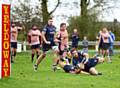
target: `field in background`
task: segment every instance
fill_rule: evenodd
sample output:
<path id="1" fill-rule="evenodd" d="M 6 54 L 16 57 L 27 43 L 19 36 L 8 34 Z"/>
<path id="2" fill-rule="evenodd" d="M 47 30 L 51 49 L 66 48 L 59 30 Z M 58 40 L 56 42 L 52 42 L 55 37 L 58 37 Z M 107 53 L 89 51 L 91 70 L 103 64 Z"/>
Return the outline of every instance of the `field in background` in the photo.
<path id="1" fill-rule="evenodd" d="M 111 63 L 107 63 L 101 64 L 96 67 L 99 71 L 103 73 L 103 75 L 101 76 L 93 76 L 82 74 L 77 75 L 64 73 L 64 71 L 63 70 L 59 70 L 55 72 L 54 72 L 51 70 L 52 62 L 53 61 L 52 58 L 53 55 L 52 54 L 48 54 L 46 59 L 39 65 L 39 68 L 37 72 L 34 72 L 33 69 L 33 65 L 31 62 L 31 57 L 30 53 L 19 53 L 18 55 L 17 53 L 16 61 L 13 65 L 12 63 L 12 73 L 11 78 L 7 78 L 0 80 L 0 88 L 120 88 L 120 59 L 119 54 L 116 54 L 116 55 L 111 58 L 113 58 L 113 62 Z"/>

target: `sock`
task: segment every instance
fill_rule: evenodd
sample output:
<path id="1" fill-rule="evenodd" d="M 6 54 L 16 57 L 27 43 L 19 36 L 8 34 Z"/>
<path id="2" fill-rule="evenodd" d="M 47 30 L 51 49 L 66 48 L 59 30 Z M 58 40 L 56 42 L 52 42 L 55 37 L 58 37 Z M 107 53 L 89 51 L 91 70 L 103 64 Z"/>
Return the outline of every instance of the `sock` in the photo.
<path id="1" fill-rule="evenodd" d="M 32 63 L 34 59 L 34 54 L 32 54 Z"/>
<path id="2" fill-rule="evenodd" d="M 37 60 L 38 58 L 40 55 L 40 54 L 37 50 Z"/>
<path id="3" fill-rule="evenodd" d="M 16 51 L 14 51 L 14 56 L 16 56 Z"/>
<path id="4" fill-rule="evenodd" d="M 37 60 L 38 58 L 38 57 L 41 55 L 37 54 Z"/>
<path id="5" fill-rule="evenodd" d="M 111 62 L 110 56 L 108 54 L 107 59 L 108 57 L 108 62 Z"/>

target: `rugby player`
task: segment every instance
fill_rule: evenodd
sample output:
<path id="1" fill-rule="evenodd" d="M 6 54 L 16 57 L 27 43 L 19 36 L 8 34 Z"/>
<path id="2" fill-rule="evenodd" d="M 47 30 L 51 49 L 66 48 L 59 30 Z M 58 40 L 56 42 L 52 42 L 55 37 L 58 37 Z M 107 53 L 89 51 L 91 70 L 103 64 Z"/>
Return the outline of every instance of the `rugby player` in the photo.
<path id="1" fill-rule="evenodd" d="M 78 46 L 78 43 L 80 38 L 79 37 L 78 30 L 76 29 L 73 30 L 72 39 L 72 48 L 76 48 L 77 50 Z"/>
<path id="2" fill-rule="evenodd" d="M 79 66 L 81 70 L 88 73 L 92 75 L 102 75 L 102 73 L 99 73 L 95 68 L 96 65 L 100 63 L 103 63 L 104 62 L 104 58 L 100 57 L 95 57 L 87 59 L 86 58 L 82 58 L 80 57 L 78 52 L 75 50 L 76 51 L 72 51 L 73 58 L 75 58 L 79 60 L 79 63 L 76 64 L 76 66 Z"/>
<path id="3" fill-rule="evenodd" d="M 43 42 L 42 46 L 43 50 L 42 48 L 43 52 L 42 53 L 38 58 L 35 65 L 34 66 L 34 70 L 37 71 L 38 66 L 41 62 L 46 56 L 47 50 L 48 52 L 51 48 L 53 51 L 54 53 L 58 53 L 56 52 L 58 51 L 54 50 L 53 49 L 58 46 L 55 45 L 55 40 L 54 42 L 55 38 L 56 28 L 53 24 L 53 19 L 51 18 L 48 19 L 48 24 L 46 25 L 45 26 L 43 30 L 42 29 L 42 34 Z M 56 54 L 53 56 L 56 58 L 57 58 Z"/>
<path id="4" fill-rule="evenodd" d="M 109 54 L 110 40 L 109 42 L 110 35 L 106 27 L 104 27 L 100 35 L 100 40 L 99 40 L 100 42 L 102 38 L 103 43 L 102 44 L 102 54 L 103 56 L 107 55 L 107 61 L 110 62 L 111 62 L 111 60 Z"/>
<path id="5" fill-rule="evenodd" d="M 59 50 L 58 57 L 59 58 L 55 59 L 54 63 L 55 61 L 56 63 L 53 64 L 53 70 L 55 70 L 57 65 L 57 59 L 59 60 L 60 59 L 64 61 L 65 59 L 67 62 L 68 63 L 72 62 L 70 60 L 72 59 L 66 58 L 67 50 L 69 46 L 68 41 L 68 34 L 67 30 L 66 26 L 67 28 L 66 23 L 61 23 L 60 26 L 60 31 L 56 33 L 55 40 L 56 43 L 58 43 L 58 48 Z"/>
<path id="6" fill-rule="evenodd" d="M 37 59 L 39 57 L 40 53 L 40 47 L 42 43 L 42 37 L 41 33 L 38 29 L 36 25 L 33 25 L 31 30 L 29 31 L 28 36 L 28 41 L 31 46 L 32 51 L 31 58 L 32 64 L 34 60 L 35 53 L 37 53 Z"/>
<path id="7" fill-rule="evenodd" d="M 81 71 L 80 67 L 76 66 L 76 67 L 72 65 L 69 64 L 69 65 L 60 60 L 59 61 L 58 63 L 59 65 L 66 73 L 79 74 Z"/>
<path id="8" fill-rule="evenodd" d="M 23 29 L 17 27 L 14 23 L 12 23 L 11 28 L 11 63 L 14 63 L 15 58 L 16 54 L 17 47 L 17 43 L 18 31 Z"/>

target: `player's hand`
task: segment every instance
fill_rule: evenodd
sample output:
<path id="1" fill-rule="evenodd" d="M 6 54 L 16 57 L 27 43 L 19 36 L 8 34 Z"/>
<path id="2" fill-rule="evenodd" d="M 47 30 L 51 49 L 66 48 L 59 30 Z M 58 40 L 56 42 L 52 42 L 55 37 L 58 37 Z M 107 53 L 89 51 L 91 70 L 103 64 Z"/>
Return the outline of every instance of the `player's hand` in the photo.
<path id="1" fill-rule="evenodd" d="M 53 41 L 57 43 L 62 42 L 60 40 L 56 39 Z"/>
<path id="2" fill-rule="evenodd" d="M 85 64 L 82 63 L 78 64 L 78 65 L 80 69 L 84 69 L 84 65 Z"/>
<path id="3" fill-rule="evenodd" d="M 41 43 L 40 48 L 42 48 L 42 44 Z"/>
<path id="4" fill-rule="evenodd" d="M 27 42 L 27 45 L 30 46 L 31 46 L 31 43 Z"/>

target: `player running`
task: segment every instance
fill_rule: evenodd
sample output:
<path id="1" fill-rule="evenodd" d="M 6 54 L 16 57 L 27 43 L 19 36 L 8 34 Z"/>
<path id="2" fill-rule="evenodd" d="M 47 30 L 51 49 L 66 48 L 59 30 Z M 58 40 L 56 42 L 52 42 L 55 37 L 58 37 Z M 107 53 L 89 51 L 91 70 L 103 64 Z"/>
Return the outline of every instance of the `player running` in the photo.
<path id="1" fill-rule="evenodd" d="M 55 45 L 54 36 L 55 38 L 56 28 L 53 24 L 53 19 L 51 18 L 48 19 L 48 24 L 46 25 L 45 26 L 43 30 L 42 31 L 43 45 L 42 43 L 43 50 L 42 48 L 43 52 L 38 58 L 35 65 L 34 66 L 34 70 L 37 71 L 38 66 L 41 62 L 46 56 L 47 51 L 51 49 L 55 49 L 53 48 L 58 46 Z M 56 59 L 57 57 L 56 55 L 55 57 L 56 53 L 54 56 Z M 53 52 L 55 53 L 57 52 Z"/>
<path id="2" fill-rule="evenodd" d="M 58 58 L 54 60 L 56 61 L 53 62 L 57 62 L 57 60 L 58 59 L 61 59 L 62 60 L 66 58 L 67 50 L 69 46 L 68 41 L 68 34 L 67 30 L 66 26 L 67 28 L 66 23 L 61 23 L 60 26 L 60 31 L 56 33 L 56 35 L 55 40 L 57 44 L 58 42 L 58 46 L 59 52 Z M 57 63 L 54 63 L 53 66 L 53 70 L 55 70 L 57 65 Z M 70 58 L 69 61 L 71 60 Z"/>
<path id="3" fill-rule="evenodd" d="M 28 42 L 31 46 L 32 52 L 31 58 L 32 56 L 31 60 L 33 64 L 35 53 L 37 53 L 37 59 L 39 57 L 40 53 L 40 47 L 42 43 L 42 37 L 40 36 L 42 36 L 40 31 L 38 29 L 36 25 L 33 25 L 31 30 L 29 31 L 28 36 Z"/>
<path id="4" fill-rule="evenodd" d="M 13 23 L 11 27 L 11 63 L 14 63 L 15 57 L 16 56 L 17 44 L 18 30 L 22 30 L 23 29 L 19 28 Z"/>

